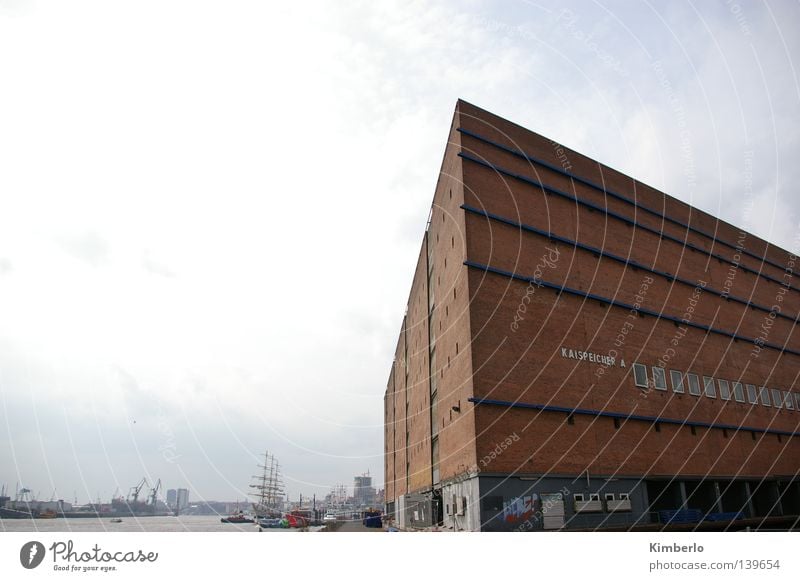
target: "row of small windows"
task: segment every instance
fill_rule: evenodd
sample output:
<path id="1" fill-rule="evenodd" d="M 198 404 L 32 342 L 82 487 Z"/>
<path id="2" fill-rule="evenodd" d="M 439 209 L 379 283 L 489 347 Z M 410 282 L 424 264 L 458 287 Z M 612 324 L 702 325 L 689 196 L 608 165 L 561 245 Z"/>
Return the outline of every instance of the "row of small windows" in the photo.
<path id="1" fill-rule="evenodd" d="M 587 501 L 594 502 L 600 502 L 600 495 L 597 493 L 592 493 L 585 495 L 581 493 L 577 493 L 573 495 L 574 501 L 579 502 L 583 502 Z M 607 501 L 611 501 L 615 500 L 615 493 L 605 493 L 604 498 Z M 629 500 L 629 493 L 619 493 L 619 500 Z"/>
<path id="2" fill-rule="evenodd" d="M 717 387 L 720 399 L 727 401 L 733 399 L 737 402 L 745 402 L 755 405 L 759 403 L 766 407 L 785 408 L 789 410 L 800 410 L 800 393 L 794 393 L 777 389 L 721 379 L 706 376 L 702 376 L 702 387 L 699 375 L 692 373 L 686 373 L 676 370 L 669 370 L 669 377 L 673 393 L 685 393 L 687 389 L 690 395 L 698 396 L 702 394 L 710 398 L 717 398 Z M 648 378 L 648 369 L 646 365 L 634 362 L 633 367 L 634 382 L 637 387 L 648 388 L 665 391 L 668 389 L 667 380 L 667 370 L 657 366 L 652 367 L 652 378 Z"/>

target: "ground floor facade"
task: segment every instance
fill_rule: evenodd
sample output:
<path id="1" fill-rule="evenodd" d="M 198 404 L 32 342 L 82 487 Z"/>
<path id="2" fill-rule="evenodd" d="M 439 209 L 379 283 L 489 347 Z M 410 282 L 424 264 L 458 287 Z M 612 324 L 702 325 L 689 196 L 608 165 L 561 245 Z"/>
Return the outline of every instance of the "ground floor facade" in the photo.
<path id="1" fill-rule="evenodd" d="M 800 517 L 800 478 L 790 475 L 762 479 L 730 477 L 699 478 L 683 477 L 626 477 L 586 474 L 575 476 L 534 475 L 470 474 L 443 484 L 441 489 L 403 496 L 387 504 L 387 511 L 402 530 L 437 528 L 454 531 L 519 531 L 628 529 L 648 526 L 665 527 L 706 523 L 733 523 L 747 519 L 767 519 L 777 517 Z"/>

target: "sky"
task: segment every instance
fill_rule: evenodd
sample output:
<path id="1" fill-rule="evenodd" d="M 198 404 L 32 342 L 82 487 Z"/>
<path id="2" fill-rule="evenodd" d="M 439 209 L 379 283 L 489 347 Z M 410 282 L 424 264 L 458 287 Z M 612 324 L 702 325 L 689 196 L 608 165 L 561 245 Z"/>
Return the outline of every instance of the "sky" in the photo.
<path id="1" fill-rule="evenodd" d="M 0 0 L 0 485 L 27 487 L 40 497 L 84 501 L 127 493 L 143 476 L 168 488 L 188 487 L 192 500 L 244 500 L 259 456 L 267 449 L 279 458 L 289 498 L 325 493 L 367 471 L 383 486 L 383 396 L 455 105 L 458 97 L 505 117 L 794 252 L 800 251 L 800 79 L 800 5 L 796 2 L 476 2 L 332 2 L 178 1 Z"/>

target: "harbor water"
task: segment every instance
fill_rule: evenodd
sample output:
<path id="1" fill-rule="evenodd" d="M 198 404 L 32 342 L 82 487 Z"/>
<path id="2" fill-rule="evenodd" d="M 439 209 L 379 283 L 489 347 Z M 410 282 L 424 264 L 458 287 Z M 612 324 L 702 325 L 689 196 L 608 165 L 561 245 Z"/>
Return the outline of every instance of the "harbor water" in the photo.
<path id="1" fill-rule="evenodd" d="M 43 519 L 0 519 L 0 532 L 93 532 L 97 531 L 120 532 L 260 532 L 257 524 L 229 524 L 220 522 L 220 516 L 211 515 L 209 516 L 167 516 L 123 517 L 121 523 L 114 523 L 108 518 L 65 518 Z M 300 532 L 300 529 L 264 529 L 262 533 Z M 316 530 L 321 527 L 311 527 L 307 530 Z"/>

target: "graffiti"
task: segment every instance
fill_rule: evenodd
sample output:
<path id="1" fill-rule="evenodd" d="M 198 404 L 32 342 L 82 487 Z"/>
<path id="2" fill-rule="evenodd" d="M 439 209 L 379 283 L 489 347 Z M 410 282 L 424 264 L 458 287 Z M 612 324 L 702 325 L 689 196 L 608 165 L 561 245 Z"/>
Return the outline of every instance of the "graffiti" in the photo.
<path id="1" fill-rule="evenodd" d="M 533 516 L 536 511 L 535 506 L 539 499 L 538 494 L 533 494 L 520 497 L 516 497 L 503 502 L 503 518 L 505 522 L 511 523 L 515 523 L 528 520 Z"/>

